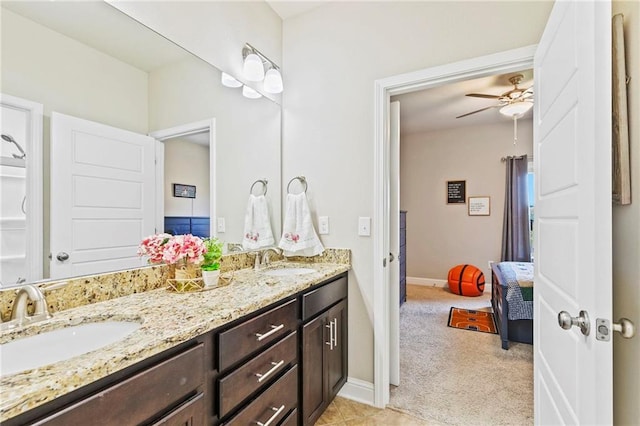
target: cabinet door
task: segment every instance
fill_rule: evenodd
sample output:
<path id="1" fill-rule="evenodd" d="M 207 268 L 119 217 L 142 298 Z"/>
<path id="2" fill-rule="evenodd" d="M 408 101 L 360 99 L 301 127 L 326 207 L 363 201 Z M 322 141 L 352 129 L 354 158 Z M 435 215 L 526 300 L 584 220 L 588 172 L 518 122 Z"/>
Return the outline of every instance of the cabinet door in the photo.
<path id="1" fill-rule="evenodd" d="M 326 313 L 304 325 L 302 329 L 302 408 L 303 424 L 312 426 L 322 413 L 328 403 L 326 388 L 327 390 L 325 370 L 327 364 L 325 347 L 328 348 L 328 338 L 329 334 L 328 323 Z"/>
<path id="2" fill-rule="evenodd" d="M 329 337 L 333 339 L 333 344 L 325 347 L 325 351 L 327 351 L 327 366 L 326 371 L 328 383 L 328 401 L 332 400 L 346 381 L 347 377 L 347 305 L 346 300 L 344 300 L 329 310 L 327 316 L 327 320 L 330 327 Z"/>
<path id="3" fill-rule="evenodd" d="M 153 424 L 153 426 L 196 426 L 204 424 L 204 393 L 200 393 L 183 404 L 177 409 L 173 411 L 158 421 Z"/>

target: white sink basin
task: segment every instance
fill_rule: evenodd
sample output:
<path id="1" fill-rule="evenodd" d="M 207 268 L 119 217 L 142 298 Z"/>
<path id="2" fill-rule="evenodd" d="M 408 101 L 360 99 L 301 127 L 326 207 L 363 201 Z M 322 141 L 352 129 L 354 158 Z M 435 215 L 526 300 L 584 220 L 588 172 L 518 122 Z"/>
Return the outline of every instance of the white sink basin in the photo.
<path id="1" fill-rule="evenodd" d="M 300 275 L 312 273 L 317 271 L 315 269 L 307 268 L 283 268 L 279 269 L 275 269 L 263 271 L 265 275 L 274 276 L 283 276 Z"/>
<path id="2" fill-rule="evenodd" d="M 90 352 L 120 340 L 136 330 L 142 325 L 138 322 L 126 321 L 103 321 L 70 326 L 19 339 L 0 345 L 0 377 L 22 371 L 36 368 L 61 361 Z"/>

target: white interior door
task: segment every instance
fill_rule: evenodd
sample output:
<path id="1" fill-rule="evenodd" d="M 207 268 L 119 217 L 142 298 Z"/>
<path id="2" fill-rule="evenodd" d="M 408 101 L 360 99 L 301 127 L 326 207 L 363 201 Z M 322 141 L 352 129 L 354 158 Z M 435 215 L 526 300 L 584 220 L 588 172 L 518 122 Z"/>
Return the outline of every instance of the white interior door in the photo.
<path id="1" fill-rule="evenodd" d="M 389 381 L 391 385 L 399 386 L 400 382 L 400 373 L 399 314 L 399 242 L 400 185 L 399 179 L 400 169 L 400 102 L 390 102 L 389 116 L 390 120 L 389 126 L 390 132 L 389 138 L 390 148 L 390 222 L 390 249 L 394 259 L 390 264 L 389 294 L 390 332 L 390 360 Z"/>
<path id="2" fill-rule="evenodd" d="M 612 424 L 612 342 L 596 340 L 596 318 L 611 319 L 612 294 L 611 195 L 611 157 L 610 4 L 606 2 L 573 2 L 556 2 L 535 55 L 534 163 L 536 180 L 534 358 L 534 386 L 535 422 L 542 425 L 579 424 Z M 575 318 L 582 309 L 588 313 L 589 333 L 583 333 L 576 325 L 565 331 L 559 325 L 558 313 L 565 311 Z"/>
<path id="3" fill-rule="evenodd" d="M 144 266 L 144 260 L 137 256 L 137 246 L 144 237 L 154 233 L 155 213 L 155 198 L 154 139 L 148 136 L 53 112 L 51 119 L 51 254 L 50 271 L 52 279 Z"/>

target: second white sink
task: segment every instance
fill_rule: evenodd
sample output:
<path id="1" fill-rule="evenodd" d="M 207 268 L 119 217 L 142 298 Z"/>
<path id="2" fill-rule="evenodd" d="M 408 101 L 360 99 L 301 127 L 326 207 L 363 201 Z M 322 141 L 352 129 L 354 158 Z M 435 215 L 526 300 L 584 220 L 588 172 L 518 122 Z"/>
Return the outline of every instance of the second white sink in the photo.
<path id="1" fill-rule="evenodd" d="M 286 268 L 266 270 L 263 273 L 270 276 L 283 276 L 300 275 L 312 273 L 317 271 L 315 269 L 300 267 L 302 268 Z"/>
<path id="2" fill-rule="evenodd" d="M 0 377 L 58 362 L 93 351 L 122 339 L 139 328 L 142 324 L 132 321 L 102 321 L 65 327 L 22 338 L 0 345 Z"/>

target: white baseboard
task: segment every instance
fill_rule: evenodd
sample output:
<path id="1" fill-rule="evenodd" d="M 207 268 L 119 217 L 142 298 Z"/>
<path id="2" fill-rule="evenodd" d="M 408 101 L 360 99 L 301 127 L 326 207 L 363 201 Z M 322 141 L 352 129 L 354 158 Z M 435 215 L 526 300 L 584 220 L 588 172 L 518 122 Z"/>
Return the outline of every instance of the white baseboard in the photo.
<path id="1" fill-rule="evenodd" d="M 446 280 L 428 278 L 410 277 L 406 277 L 407 284 L 434 287 L 439 287 L 444 288 L 448 287 L 448 281 Z M 489 279 L 485 284 L 485 292 L 491 294 L 492 284 Z"/>
<path id="2" fill-rule="evenodd" d="M 345 398 L 369 405 L 374 406 L 374 386 L 372 383 L 358 379 L 348 377 L 346 382 L 337 395 Z"/>
<path id="3" fill-rule="evenodd" d="M 416 285 L 426 286 L 439 287 L 445 287 L 449 285 L 447 280 L 428 278 L 410 277 L 406 277 L 407 284 Z"/>

